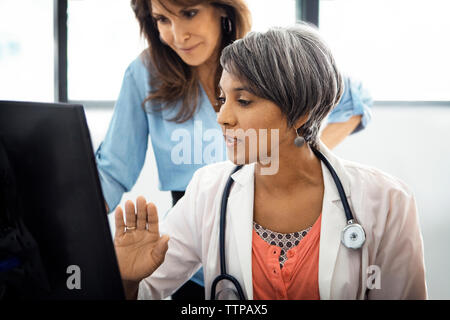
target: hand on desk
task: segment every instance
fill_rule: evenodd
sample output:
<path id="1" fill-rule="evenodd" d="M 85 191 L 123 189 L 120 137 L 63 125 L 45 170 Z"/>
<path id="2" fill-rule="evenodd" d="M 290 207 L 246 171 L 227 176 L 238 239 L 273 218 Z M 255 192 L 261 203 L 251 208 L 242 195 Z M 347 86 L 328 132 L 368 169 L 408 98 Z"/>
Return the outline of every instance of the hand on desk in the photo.
<path id="1" fill-rule="evenodd" d="M 114 243 L 122 280 L 134 283 L 137 283 L 150 275 L 163 263 L 168 247 L 169 236 L 165 235 L 161 237 L 159 231 L 157 209 L 153 203 L 147 203 L 144 197 L 141 196 L 136 199 L 136 211 L 132 201 L 127 201 L 125 205 L 125 213 L 126 223 L 124 223 L 122 208 L 118 207 L 115 211 L 115 219 L 116 231 L 114 239 Z"/>

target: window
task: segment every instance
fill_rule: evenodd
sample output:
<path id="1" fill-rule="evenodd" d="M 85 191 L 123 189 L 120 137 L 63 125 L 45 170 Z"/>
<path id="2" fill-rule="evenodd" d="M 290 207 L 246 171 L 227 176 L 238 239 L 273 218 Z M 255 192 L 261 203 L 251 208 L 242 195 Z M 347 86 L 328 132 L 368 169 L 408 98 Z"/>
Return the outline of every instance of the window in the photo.
<path id="1" fill-rule="evenodd" d="M 448 16 L 450 9 L 450 0 L 320 0 L 319 24 L 322 33 L 330 45 L 342 69 L 349 75 L 360 79 L 371 92 L 375 100 L 388 101 L 402 100 L 409 101 L 450 101 L 450 44 L 448 40 L 450 32 L 450 20 Z"/>
<path id="2" fill-rule="evenodd" d="M 450 32 L 450 20 L 446 17 L 450 9 L 450 0 L 318 0 L 320 4 L 319 24 L 322 33 L 332 48 L 342 70 L 351 76 L 360 79 L 371 92 L 375 100 L 402 101 L 450 101 L 450 42 L 446 40 Z M 138 24 L 130 5 L 130 0 L 68 0 L 68 100 L 91 100 L 112 101 L 117 98 L 124 72 L 129 63 L 146 47 L 145 40 L 140 37 Z M 54 69 L 53 0 L 1 0 L 0 5 L 0 99 L 46 101 L 54 101 Z M 279 0 L 276 5 L 271 1 L 247 0 L 253 19 L 253 31 L 264 31 L 270 26 L 287 26 L 296 23 L 296 0 Z"/>
<path id="3" fill-rule="evenodd" d="M 268 27 L 275 26 L 281 26 L 281 27 L 294 25 L 296 20 L 296 0 L 280 0 L 276 1 L 276 6 L 274 1 L 246 0 L 249 7 L 252 17 L 253 24 L 252 29 L 254 31 L 265 31 Z"/>
<path id="4" fill-rule="evenodd" d="M 126 68 L 142 51 L 146 46 L 145 41 L 140 36 L 138 23 L 130 6 L 130 0 L 68 0 L 68 100 L 115 100 L 118 96 L 123 76 Z"/>
<path id="5" fill-rule="evenodd" d="M 53 1 L 45 0 L 1 0 L 0 5 L 0 100 L 20 100 L 50 102 L 54 100 L 54 85 L 53 78 L 54 74 L 53 35 Z"/>

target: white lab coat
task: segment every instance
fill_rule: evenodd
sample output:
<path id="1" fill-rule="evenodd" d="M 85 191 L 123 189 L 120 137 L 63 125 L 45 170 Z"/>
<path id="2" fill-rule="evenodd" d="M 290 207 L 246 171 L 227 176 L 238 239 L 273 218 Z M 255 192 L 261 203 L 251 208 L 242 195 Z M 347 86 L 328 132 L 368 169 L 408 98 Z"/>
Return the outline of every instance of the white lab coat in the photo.
<path id="1" fill-rule="evenodd" d="M 411 191 L 403 182 L 376 169 L 339 159 L 321 143 L 320 149 L 333 166 L 342 183 L 355 219 L 363 226 L 366 234 L 366 242 L 360 250 L 347 249 L 341 242 L 341 233 L 346 224 L 345 214 L 334 182 L 326 166 L 322 163 L 324 187 L 319 256 L 319 290 L 321 299 L 426 299 L 427 293 L 423 252 L 423 244 L 415 201 Z M 185 195 L 169 213 L 161 224 L 161 232 L 170 235 L 169 247 L 164 263 L 149 277 L 140 282 L 139 299 L 159 299 L 169 296 L 193 275 L 203 265 L 204 271 L 206 299 L 210 298 L 211 283 L 220 272 L 219 245 L 219 229 L 221 197 L 227 180 L 235 165 L 229 161 L 206 166 L 196 172 L 187 188 Z M 250 164 L 233 174 L 234 184 L 228 201 L 226 239 L 226 258 L 227 272 L 235 277 L 240 283 L 248 300 L 253 298 L 252 273 L 252 232 L 254 189 L 254 164 Z M 227 285 L 228 281 L 221 281 L 222 285 Z"/>

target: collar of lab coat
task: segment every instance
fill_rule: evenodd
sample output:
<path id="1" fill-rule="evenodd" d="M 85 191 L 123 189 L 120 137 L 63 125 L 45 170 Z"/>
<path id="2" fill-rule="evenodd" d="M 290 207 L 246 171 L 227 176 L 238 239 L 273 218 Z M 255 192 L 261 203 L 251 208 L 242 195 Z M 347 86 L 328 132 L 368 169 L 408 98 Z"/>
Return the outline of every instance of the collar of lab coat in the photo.
<path id="1" fill-rule="evenodd" d="M 252 241 L 254 189 L 254 178 L 255 162 L 245 166 L 231 176 L 235 182 L 229 196 L 228 211 L 238 252 L 232 259 L 238 259 L 242 278 L 244 282 L 243 288 L 248 299 L 253 299 L 252 268 Z M 340 197 L 333 179 L 326 166 L 322 162 L 322 168 L 324 183 L 324 192 L 321 227 L 319 261 L 319 289 L 321 300 L 330 299 L 331 291 L 331 283 L 338 252 L 341 246 L 341 232 L 347 223 Z M 339 177 L 350 203 L 351 190 L 348 176 L 341 160 L 334 155 L 321 141 L 318 148 L 325 156 L 331 164 Z"/>

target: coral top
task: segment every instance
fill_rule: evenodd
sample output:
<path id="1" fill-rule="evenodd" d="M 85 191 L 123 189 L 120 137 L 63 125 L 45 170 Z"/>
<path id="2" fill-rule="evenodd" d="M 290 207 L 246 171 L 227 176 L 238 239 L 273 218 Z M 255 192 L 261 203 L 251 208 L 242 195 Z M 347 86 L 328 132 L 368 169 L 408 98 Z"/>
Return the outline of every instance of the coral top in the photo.
<path id="1" fill-rule="evenodd" d="M 252 263 L 253 297 L 256 300 L 320 300 L 318 281 L 319 247 L 320 243 L 321 214 L 310 230 L 306 235 L 298 244 L 287 252 L 287 259 L 284 263 L 284 267 L 280 268 L 279 256 L 282 249 L 275 245 L 271 245 L 262 239 L 253 228 L 252 245 Z"/>

